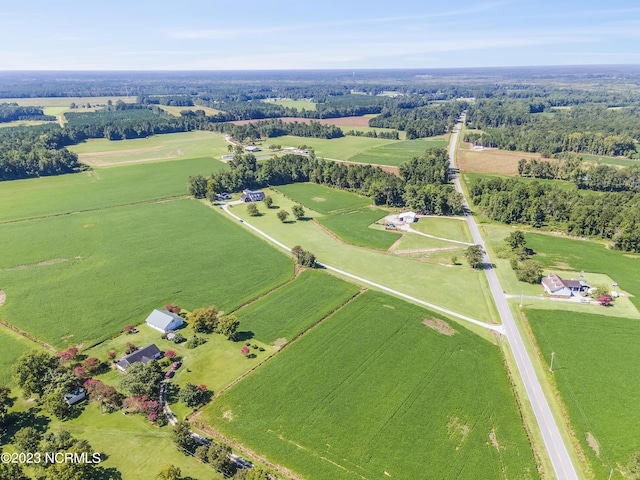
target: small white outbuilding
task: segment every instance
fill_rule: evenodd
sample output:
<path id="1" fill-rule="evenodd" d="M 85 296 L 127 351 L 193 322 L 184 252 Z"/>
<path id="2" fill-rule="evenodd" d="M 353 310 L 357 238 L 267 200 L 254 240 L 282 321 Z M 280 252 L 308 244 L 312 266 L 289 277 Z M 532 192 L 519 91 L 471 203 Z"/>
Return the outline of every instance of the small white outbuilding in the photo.
<path id="1" fill-rule="evenodd" d="M 163 310 L 159 310 L 155 309 L 146 319 L 146 324 L 152 328 L 164 333 L 175 330 L 184 324 L 184 320 L 179 315 Z"/>

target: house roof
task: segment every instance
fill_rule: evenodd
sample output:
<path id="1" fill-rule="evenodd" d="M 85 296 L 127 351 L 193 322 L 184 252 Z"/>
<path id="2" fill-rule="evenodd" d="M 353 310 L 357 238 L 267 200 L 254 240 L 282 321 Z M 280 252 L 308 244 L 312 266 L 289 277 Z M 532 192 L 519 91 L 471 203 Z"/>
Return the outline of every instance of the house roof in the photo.
<path id="1" fill-rule="evenodd" d="M 251 200 L 252 201 L 258 201 L 263 200 L 265 196 L 264 192 L 260 191 L 258 191 L 244 190 L 241 198 L 244 200 L 247 198 Z"/>
<path id="2" fill-rule="evenodd" d="M 569 288 L 575 289 L 579 289 L 583 287 L 582 282 L 575 280 L 571 279 L 573 280 L 562 280 L 565 286 Z"/>
<path id="3" fill-rule="evenodd" d="M 563 281 L 558 275 L 554 274 L 549 275 L 542 278 L 542 282 L 548 289 L 548 290 L 552 292 L 560 290 L 565 287 L 565 283 Z"/>
<path id="4" fill-rule="evenodd" d="M 399 214 L 398 217 L 401 219 L 409 217 L 415 217 L 417 213 L 410 211 L 406 212 L 404 212 Z"/>
<path id="5" fill-rule="evenodd" d="M 139 349 L 123 358 L 116 364 L 122 368 L 125 368 L 133 364 L 133 363 L 140 362 L 146 365 L 150 361 L 161 353 L 160 349 L 154 344 L 151 344 Z"/>
<path id="6" fill-rule="evenodd" d="M 146 323 L 158 329 L 166 330 L 173 321 L 178 321 L 178 325 L 182 325 L 183 321 L 182 317 L 174 313 L 163 310 L 154 309 L 151 313 L 146 319 Z"/>

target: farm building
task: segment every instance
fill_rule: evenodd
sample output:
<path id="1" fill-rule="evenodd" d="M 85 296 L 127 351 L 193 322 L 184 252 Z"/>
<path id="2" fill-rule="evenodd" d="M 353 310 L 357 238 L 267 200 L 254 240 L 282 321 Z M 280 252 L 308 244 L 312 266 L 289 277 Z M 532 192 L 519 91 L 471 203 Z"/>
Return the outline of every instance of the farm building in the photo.
<path id="1" fill-rule="evenodd" d="M 264 192 L 260 191 L 243 190 L 243 195 L 241 196 L 241 200 L 246 203 L 262 201 L 265 197 L 265 196 Z"/>
<path id="2" fill-rule="evenodd" d="M 161 356 L 161 352 L 155 344 L 150 344 L 124 357 L 118 362 L 116 364 L 117 368 L 124 372 L 125 372 L 128 367 L 137 362 L 140 362 L 145 365 L 150 361 L 158 358 Z"/>
<path id="3" fill-rule="evenodd" d="M 411 211 L 407 211 L 409 212 L 404 212 L 399 214 L 398 217 L 400 221 L 409 224 L 415 222 L 416 218 L 416 213 Z"/>
<path id="4" fill-rule="evenodd" d="M 558 297 L 570 297 L 577 293 L 585 291 L 589 289 L 589 285 L 583 280 L 577 280 L 573 279 L 569 280 L 564 280 L 556 274 L 550 274 L 542 278 L 542 284 L 543 288 L 548 295 Z"/>
<path id="5" fill-rule="evenodd" d="M 147 325 L 163 333 L 166 333 L 176 329 L 183 325 L 184 320 L 178 315 L 168 311 L 154 309 L 152 313 L 147 317 L 146 322 Z"/>
<path id="6" fill-rule="evenodd" d="M 245 151 L 253 153 L 255 152 L 259 152 L 260 150 L 261 149 L 256 146 L 252 145 L 248 145 L 250 146 L 245 146 L 244 149 Z"/>

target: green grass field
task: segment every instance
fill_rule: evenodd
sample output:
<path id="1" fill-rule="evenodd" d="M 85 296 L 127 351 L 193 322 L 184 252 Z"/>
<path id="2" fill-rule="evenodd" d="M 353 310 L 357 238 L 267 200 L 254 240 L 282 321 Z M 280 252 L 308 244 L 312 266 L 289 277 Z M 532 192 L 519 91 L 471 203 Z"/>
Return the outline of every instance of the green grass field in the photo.
<path id="1" fill-rule="evenodd" d="M 12 366 L 19 357 L 24 353 L 33 349 L 45 349 L 42 346 L 30 340 L 16 332 L 0 324 L 0 352 L 3 352 L 0 356 L 0 387 L 13 385 L 12 374 Z"/>
<path id="2" fill-rule="evenodd" d="M 572 427 L 594 471 L 594 478 L 608 478 L 611 469 L 615 470 L 614 478 L 623 478 L 618 469 L 626 466 L 632 454 L 640 451 L 640 430 L 631 426 L 640 424 L 640 410 L 634 407 L 640 395 L 640 379 L 636 362 L 640 355 L 640 321 L 571 312 L 559 312 L 527 309 L 526 314 L 547 366 L 551 359 L 551 352 L 555 352 L 553 376 L 568 412 Z"/>
<path id="3" fill-rule="evenodd" d="M 445 135 L 425 139 L 405 140 L 369 149 L 364 152 L 354 155 L 348 159 L 352 161 L 372 164 L 377 165 L 386 165 L 397 166 L 412 159 L 423 155 L 427 149 L 437 147 L 446 148 L 448 144 L 448 139 Z"/>
<path id="4" fill-rule="evenodd" d="M 288 341 L 330 313 L 356 294 L 359 289 L 355 285 L 347 283 L 337 278 L 320 271 L 307 270 L 303 272 L 291 283 L 273 292 L 256 302 L 236 312 L 237 317 L 241 320 L 241 331 L 251 331 L 256 338 L 266 343 L 272 343 L 279 338 L 284 338 Z"/>
<path id="5" fill-rule="evenodd" d="M 0 257 L 0 283 L 8 298 L 0 311 L 1 318 L 58 347 L 95 342 L 117 333 L 125 324 L 142 322 L 153 308 L 173 302 L 190 309 L 215 303 L 225 311 L 237 306 L 283 282 L 292 275 L 292 260 L 222 215 L 213 215 L 209 208 L 194 200 L 186 199 L 130 206 L 0 225 L 0 243 L 9 255 Z"/>
<path id="6" fill-rule="evenodd" d="M 411 224 L 411 228 L 420 232 L 438 237 L 465 242 L 472 242 L 472 238 L 466 221 L 449 218 L 425 217 L 420 217 L 418 221 Z"/>
<path id="7" fill-rule="evenodd" d="M 304 206 L 322 214 L 328 214 L 337 211 L 351 209 L 372 204 L 370 199 L 359 195 L 325 186 L 311 183 L 297 184 L 284 185 L 274 188 L 278 191 Z"/>
<path id="8" fill-rule="evenodd" d="M 71 146 L 68 149 L 79 155 L 79 161 L 94 166 L 102 166 L 182 158 L 194 158 L 207 157 L 219 159 L 221 155 L 228 153 L 228 143 L 224 140 L 224 136 L 218 133 L 201 131 L 154 135 L 146 138 L 112 141 L 105 139 L 91 139 L 79 144 Z"/>
<path id="9" fill-rule="evenodd" d="M 353 157 L 365 151 L 378 147 L 391 144 L 399 143 L 399 140 L 391 140 L 375 138 L 348 136 L 332 139 L 321 139 L 291 136 L 282 136 L 272 140 L 285 147 L 296 147 L 302 145 L 313 148 L 317 156 L 341 160 L 349 160 Z"/>
<path id="10" fill-rule="evenodd" d="M 638 160 L 631 159 L 619 157 L 611 157 L 594 155 L 580 154 L 580 155 L 585 162 L 597 163 L 610 165 L 621 166 L 630 166 L 639 164 Z"/>
<path id="11" fill-rule="evenodd" d="M 276 99 L 270 98 L 268 99 L 264 99 L 263 102 L 276 104 L 284 107 L 295 108 L 299 110 L 305 109 L 306 110 L 316 110 L 316 103 L 309 100 L 304 100 L 282 99 Z"/>
<path id="12" fill-rule="evenodd" d="M 108 100 L 112 100 L 115 104 L 119 99 L 126 103 L 136 103 L 136 96 L 102 96 L 100 97 L 44 97 L 22 98 L 0 98 L 0 103 L 16 103 L 21 106 L 59 107 L 68 107 L 72 103 L 79 105 L 89 103 L 92 105 L 97 104 L 107 104 Z"/>
<path id="13" fill-rule="evenodd" d="M 377 208 L 364 207 L 359 209 L 329 215 L 316 219 L 320 224 L 331 231 L 344 241 L 351 244 L 359 246 L 377 249 L 386 250 L 398 240 L 402 236 L 399 232 L 373 229 L 368 227 L 377 221 L 383 220 L 390 212 Z"/>
<path id="14" fill-rule="evenodd" d="M 199 419 L 305 478 L 311 479 L 410 478 L 538 478 L 532 454 L 504 368 L 499 349 L 457 325 L 458 334 L 447 336 L 423 325 L 421 319 L 435 316 L 428 311 L 382 294 L 367 292 L 325 321 L 310 334 L 300 339 L 203 410 Z M 253 400 L 268 394 L 269 401 L 263 402 Z"/>
<path id="15" fill-rule="evenodd" d="M 0 182 L 0 223 L 14 220 L 88 210 L 146 201 L 172 196 L 188 194 L 187 188 L 188 176 L 198 174 L 208 175 L 213 172 L 227 167 L 223 163 L 211 158 L 196 158 L 175 161 L 157 162 L 108 167 L 94 168 L 92 171 L 66 175 Z"/>
<path id="16" fill-rule="evenodd" d="M 491 301 L 484 273 L 468 268 L 452 268 L 448 265 L 429 264 L 406 257 L 376 250 L 353 246 L 336 239 L 313 221 L 302 221 L 283 223 L 276 218 L 277 209 L 267 210 L 259 206 L 262 216 L 252 217 L 248 215 L 244 206 L 240 205 L 230 209 L 234 213 L 279 241 L 290 247 L 299 245 L 315 254 L 319 261 L 408 294 L 484 321 L 490 318 L 500 321 L 489 306 Z M 274 188 L 269 193 L 273 198 L 275 204 L 290 212 L 294 202 L 278 193 Z M 317 217 L 317 213 L 307 211 L 307 215 Z M 225 215 L 218 208 L 219 215 Z M 459 291 L 464 291 L 464 295 L 460 296 Z"/>
<path id="17" fill-rule="evenodd" d="M 563 190 L 576 190 L 577 188 L 575 184 L 571 182 L 561 180 L 541 179 L 526 177 L 514 177 L 495 175 L 484 174 L 465 172 L 462 175 L 465 183 L 469 186 L 477 179 L 488 179 L 497 177 L 506 178 L 515 178 L 518 180 L 526 183 L 537 182 L 541 184 L 548 184 L 553 185 Z M 584 193 L 588 191 L 580 191 Z"/>

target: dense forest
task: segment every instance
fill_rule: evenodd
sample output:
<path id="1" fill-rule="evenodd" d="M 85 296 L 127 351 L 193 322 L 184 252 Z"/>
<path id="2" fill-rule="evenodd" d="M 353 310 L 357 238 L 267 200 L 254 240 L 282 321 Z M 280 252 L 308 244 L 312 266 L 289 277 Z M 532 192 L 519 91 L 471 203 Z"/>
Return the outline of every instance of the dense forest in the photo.
<path id="1" fill-rule="evenodd" d="M 449 183 L 448 155 L 445 149 L 435 148 L 426 151 L 422 157 L 418 157 L 400 167 L 400 177 L 376 167 L 365 165 L 348 165 L 300 155 L 289 154 L 257 162 L 252 154 L 237 155 L 229 163 L 231 169 L 218 172 L 207 179 L 201 176 L 190 177 L 190 193 L 197 197 L 214 199 L 216 194 L 227 191 L 236 191 L 301 182 L 311 182 L 351 191 L 370 197 L 375 204 L 409 208 L 426 214 L 447 215 L 462 214 L 462 198 Z"/>
<path id="2" fill-rule="evenodd" d="M 640 252 L 640 194 L 629 192 L 614 192 L 603 194 L 566 190 L 547 184 L 495 177 L 490 179 L 478 179 L 471 185 L 470 194 L 475 204 L 491 219 L 507 224 L 520 223 L 538 227 L 548 226 L 562 230 L 569 234 L 583 236 L 595 236 L 607 239 L 611 239 L 614 247 L 625 251 Z"/>
<path id="3" fill-rule="evenodd" d="M 209 125 L 210 129 L 231 135 L 232 137 L 243 141 L 246 139 L 251 143 L 257 139 L 266 138 L 273 138 L 286 135 L 292 135 L 302 137 L 322 138 L 327 139 L 343 137 L 344 133 L 339 127 L 332 125 L 325 125 L 312 121 L 310 123 L 294 122 L 285 122 L 279 119 L 271 119 L 239 125 L 224 123 Z"/>
<path id="4" fill-rule="evenodd" d="M 76 172 L 82 169 L 82 165 L 78 161 L 77 155 L 64 148 L 59 148 L 56 142 L 56 137 L 50 133 L 60 128 L 54 129 L 49 128 L 11 129 L 0 129 L 0 181 L 32 177 L 57 175 Z"/>
<path id="5" fill-rule="evenodd" d="M 20 106 L 16 103 L 0 103 L 0 123 L 5 123 L 15 121 L 33 120 L 44 121 L 55 121 L 56 117 L 48 115 L 45 115 L 41 107 L 27 106 Z"/>

